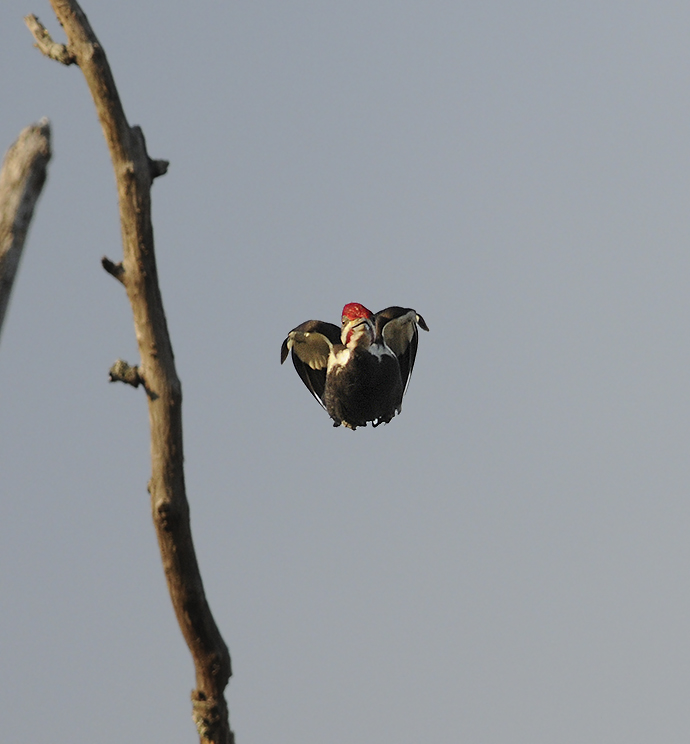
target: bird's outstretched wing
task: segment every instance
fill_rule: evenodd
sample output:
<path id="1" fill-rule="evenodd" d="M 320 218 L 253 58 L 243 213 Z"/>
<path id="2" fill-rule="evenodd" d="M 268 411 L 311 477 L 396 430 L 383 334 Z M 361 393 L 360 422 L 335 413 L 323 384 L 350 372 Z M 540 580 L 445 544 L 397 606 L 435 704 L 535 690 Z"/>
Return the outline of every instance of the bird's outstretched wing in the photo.
<path id="1" fill-rule="evenodd" d="M 327 322 L 315 320 L 310 320 L 301 324 L 290 332 L 281 347 L 281 364 L 286 360 L 288 353 L 292 350 L 292 358 L 295 369 L 305 385 L 320 404 L 324 407 L 324 392 L 326 379 L 328 359 L 333 346 L 340 343 L 341 329 L 337 326 Z"/>
<path id="2" fill-rule="evenodd" d="M 391 349 L 398 359 L 404 391 L 406 391 L 415 361 L 418 343 L 418 326 L 428 332 L 428 327 L 422 316 L 412 309 L 395 306 L 391 306 L 375 314 L 378 329 L 383 324 L 382 336 L 385 344 Z"/>

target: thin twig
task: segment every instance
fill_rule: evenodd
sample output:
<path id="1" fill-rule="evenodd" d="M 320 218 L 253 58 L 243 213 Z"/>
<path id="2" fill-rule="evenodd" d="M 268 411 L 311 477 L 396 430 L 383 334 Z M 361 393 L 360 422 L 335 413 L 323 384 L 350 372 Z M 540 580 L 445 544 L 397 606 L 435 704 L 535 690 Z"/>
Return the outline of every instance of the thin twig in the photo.
<path id="1" fill-rule="evenodd" d="M 50 34 L 47 30 L 41 23 L 36 15 L 30 14 L 23 18 L 27 26 L 36 40 L 35 46 L 46 56 L 59 62 L 65 65 L 70 65 L 76 63 L 76 59 L 64 44 L 54 42 Z"/>
<path id="2" fill-rule="evenodd" d="M 124 284 L 124 268 L 121 262 L 115 263 L 105 256 L 101 258 L 101 263 L 106 272 L 107 272 L 119 281 Z"/>
<path id="3" fill-rule="evenodd" d="M 139 368 L 136 366 L 131 366 L 124 360 L 118 359 L 112 366 L 109 372 L 109 382 L 122 382 L 130 385 L 137 388 L 143 381 L 139 373 Z"/>

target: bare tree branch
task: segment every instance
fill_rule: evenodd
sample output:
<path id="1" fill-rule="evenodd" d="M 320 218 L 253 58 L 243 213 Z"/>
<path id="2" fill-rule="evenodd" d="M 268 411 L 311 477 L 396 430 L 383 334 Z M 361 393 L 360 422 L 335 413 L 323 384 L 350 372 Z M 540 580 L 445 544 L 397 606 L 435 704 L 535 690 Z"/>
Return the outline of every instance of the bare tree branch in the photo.
<path id="1" fill-rule="evenodd" d="M 149 485 L 153 518 L 168 586 L 178 622 L 194 660 L 196 675 L 196 689 L 192 692 L 193 716 L 202 744 L 233 744 L 234 737 L 229 727 L 227 706 L 223 692 L 231 674 L 230 656 L 210 611 L 205 595 L 192 540 L 183 469 L 183 446 L 181 413 L 182 391 L 177 373 L 157 276 L 150 206 L 150 190 L 153 178 L 167 171 L 167 162 L 149 159 L 142 130 L 128 124 L 104 51 L 76 0 L 51 0 L 52 7 L 67 36 L 66 52 L 57 54 L 51 38 L 32 15 L 26 19 L 41 51 L 52 57 L 76 62 L 87 81 L 110 152 L 117 183 L 123 244 L 123 260 L 120 266 L 106 259 L 105 269 L 124 284 L 131 304 L 141 361 L 138 367 L 117 370 L 131 385 L 135 379 L 143 382 L 148 395 L 151 437 L 152 473 Z"/>
<path id="2" fill-rule="evenodd" d="M 36 203 L 41 193 L 47 174 L 47 165 L 51 157 L 50 134 L 50 124 L 46 118 L 38 123 L 25 128 L 6 154 L 0 174 L 0 329 L 1 331 L 13 284 L 19 264 L 25 240 Z"/>

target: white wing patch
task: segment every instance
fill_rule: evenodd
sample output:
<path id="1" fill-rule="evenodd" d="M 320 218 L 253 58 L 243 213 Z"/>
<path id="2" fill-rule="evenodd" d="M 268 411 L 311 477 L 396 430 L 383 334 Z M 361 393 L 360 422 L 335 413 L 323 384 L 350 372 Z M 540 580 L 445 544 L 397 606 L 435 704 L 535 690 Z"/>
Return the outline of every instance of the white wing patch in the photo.
<path id="1" fill-rule="evenodd" d="M 383 330 L 383 336 L 385 344 L 398 356 L 404 353 L 411 341 L 416 331 L 417 317 L 415 311 L 411 310 L 409 312 L 386 323 Z"/>
<path id="2" fill-rule="evenodd" d="M 370 345 L 367 351 L 373 356 L 375 356 L 379 362 L 381 361 L 384 356 L 389 356 L 396 360 L 397 358 L 391 349 L 385 344 L 377 344 L 379 343 Z"/>
<path id="3" fill-rule="evenodd" d="M 332 345 L 329 339 L 323 334 L 298 331 L 291 331 L 288 337 L 288 349 L 294 349 L 295 353 L 300 360 L 311 368 L 317 370 L 325 368 L 328 364 L 330 353 L 332 349 Z"/>

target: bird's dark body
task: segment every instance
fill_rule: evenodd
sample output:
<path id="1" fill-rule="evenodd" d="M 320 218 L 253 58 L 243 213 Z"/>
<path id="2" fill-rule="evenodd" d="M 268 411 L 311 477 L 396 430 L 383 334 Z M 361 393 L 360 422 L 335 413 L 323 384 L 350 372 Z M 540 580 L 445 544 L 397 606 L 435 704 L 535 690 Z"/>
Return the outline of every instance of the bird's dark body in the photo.
<path id="1" fill-rule="evenodd" d="M 324 404 L 336 427 L 344 422 L 350 427 L 366 426 L 369 421 L 375 426 L 389 422 L 402 405 L 403 387 L 399 366 L 395 357 L 390 354 L 383 354 L 378 357 L 359 347 L 355 347 L 351 352 L 347 365 L 342 367 L 335 366 L 327 373 L 324 396 Z"/>

